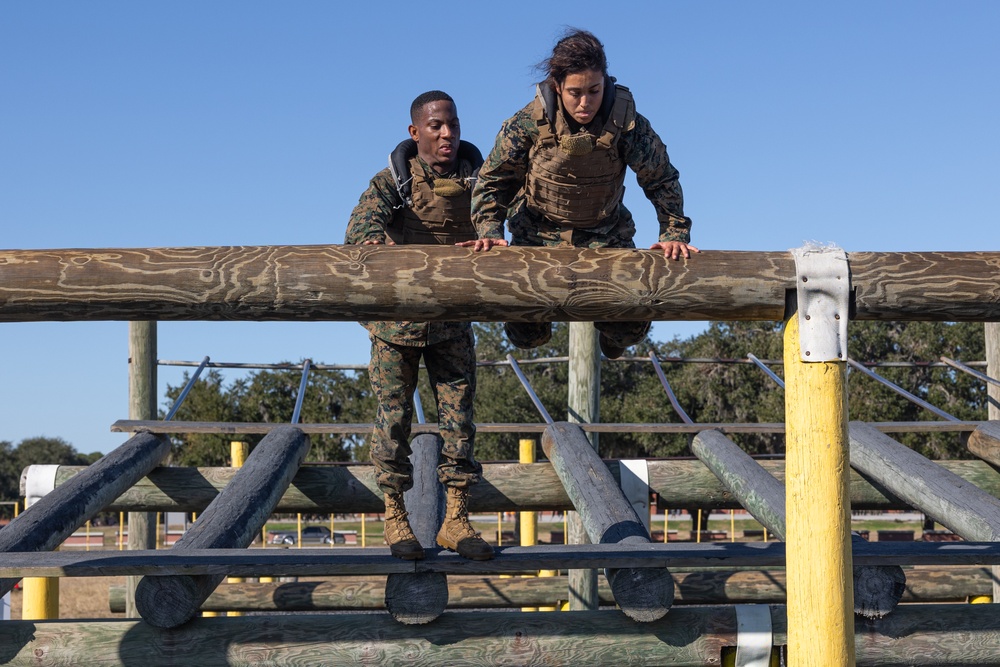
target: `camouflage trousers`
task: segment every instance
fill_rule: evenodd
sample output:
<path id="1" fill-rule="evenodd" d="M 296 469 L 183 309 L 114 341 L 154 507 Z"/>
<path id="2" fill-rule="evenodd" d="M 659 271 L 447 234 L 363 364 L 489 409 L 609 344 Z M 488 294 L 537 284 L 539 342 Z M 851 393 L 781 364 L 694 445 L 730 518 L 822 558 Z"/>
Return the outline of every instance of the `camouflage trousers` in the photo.
<path id="1" fill-rule="evenodd" d="M 413 394 L 417 384 L 419 362 L 423 359 L 434 396 L 440 433 L 443 440 L 442 457 L 438 467 L 438 479 L 446 486 L 466 488 L 479 481 L 482 467 L 474 458 L 475 425 L 473 419 L 473 402 L 476 386 L 476 368 L 474 336 L 470 327 L 463 335 L 427 346 L 406 346 L 393 344 L 372 336 L 372 350 L 369 371 L 372 386 L 378 405 L 372 438 L 370 444 L 371 460 L 376 470 L 376 484 L 385 493 L 402 493 L 413 487 L 410 439 L 414 408 Z"/>
<path id="2" fill-rule="evenodd" d="M 597 226 L 592 228 L 567 230 L 528 209 L 522 199 L 513 205 L 508 223 L 511 233 L 511 246 L 571 246 L 581 248 L 635 248 L 634 237 L 636 231 L 632 215 L 624 205 L 620 205 L 615 213 Z M 603 321 L 594 323 L 595 328 L 617 347 L 628 347 L 644 340 L 651 327 L 651 323 L 642 321 Z M 516 348 L 529 349 L 545 344 L 551 337 L 551 325 L 547 323 L 505 323 L 505 331 L 509 340 Z"/>

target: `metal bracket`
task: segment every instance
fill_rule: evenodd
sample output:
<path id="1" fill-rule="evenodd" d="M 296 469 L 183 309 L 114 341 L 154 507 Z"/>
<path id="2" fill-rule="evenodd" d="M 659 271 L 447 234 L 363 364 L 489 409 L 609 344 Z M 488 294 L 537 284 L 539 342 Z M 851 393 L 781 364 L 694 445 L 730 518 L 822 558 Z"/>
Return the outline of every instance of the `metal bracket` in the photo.
<path id="1" fill-rule="evenodd" d="M 747 604 L 735 606 L 737 621 L 737 648 L 735 660 L 736 667 L 766 667 L 770 666 L 773 639 L 770 609 L 768 605 Z"/>
<path id="2" fill-rule="evenodd" d="M 620 460 L 620 467 L 621 487 L 626 499 L 630 502 L 638 517 L 645 527 L 648 533 L 650 529 L 650 509 L 649 505 L 650 491 L 648 480 L 648 462 L 644 459 Z"/>
<path id="3" fill-rule="evenodd" d="M 795 260 L 800 341 L 802 360 L 806 362 L 846 361 L 848 356 L 847 345 L 848 336 L 849 302 L 851 288 L 850 271 L 845 251 L 837 247 L 808 244 L 802 247 L 790 250 Z"/>

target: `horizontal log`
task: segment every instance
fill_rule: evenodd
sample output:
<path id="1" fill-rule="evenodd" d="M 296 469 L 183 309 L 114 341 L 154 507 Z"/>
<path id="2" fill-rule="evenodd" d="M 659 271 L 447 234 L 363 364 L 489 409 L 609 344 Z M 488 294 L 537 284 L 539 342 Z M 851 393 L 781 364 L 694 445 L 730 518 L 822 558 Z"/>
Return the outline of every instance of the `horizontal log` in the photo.
<path id="1" fill-rule="evenodd" d="M 384 513 L 384 501 L 374 482 L 371 465 L 366 464 L 344 465 L 306 465 L 301 468 L 276 508 L 277 512 L 330 513 Z M 471 489 L 470 508 L 471 512 L 532 511 L 560 511 L 572 509 L 569 499 L 550 464 L 485 463 L 482 482 Z M 138 482 L 105 509 L 109 511 L 203 511 L 236 472 L 231 468 L 205 468 L 159 467 Z M 695 460 L 654 460 L 648 462 L 649 486 L 659 497 L 661 509 L 740 509 L 740 504 L 704 464 Z M 850 477 L 851 508 L 858 510 L 908 509 L 905 503 L 875 487 L 853 470 Z M 970 461 L 939 461 L 939 465 L 994 496 L 1000 496 L 1000 476 L 987 462 Z M 761 466 L 780 480 L 784 480 L 784 461 L 762 459 Z M 85 467 L 62 466 L 57 470 L 56 483 L 60 485 Z M 607 464 L 613 476 L 620 481 L 619 462 L 610 459 Z"/>
<path id="2" fill-rule="evenodd" d="M 717 430 L 726 434 L 755 433 L 780 434 L 785 432 L 785 423 L 700 423 L 696 424 L 678 423 L 590 423 L 578 425 L 586 432 L 601 433 L 643 433 L 688 434 Z M 203 422 L 148 420 L 119 420 L 111 425 L 111 432 L 126 432 L 145 431 L 157 433 L 265 434 L 279 425 L 254 422 Z M 878 422 L 869 424 L 880 431 L 888 433 L 970 433 L 987 421 L 903 421 L 898 422 Z M 298 424 L 306 434 L 369 434 L 373 427 L 371 423 Z M 542 423 L 479 423 L 477 433 L 543 433 L 548 424 Z M 412 434 L 436 434 L 440 430 L 436 423 L 412 425 Z"/>
<path id="3" fill-rule="evenodd" d="M 978 426 L 969 437 L 968 446 L 969 451 L 983 460 L 995 466 L 1000 467 L 1000 421 L 990 421 Z"/>
<path id="4" fill-rule="evenodd" d="M 204 611 L 330 611 L 384 609 L 385 577 L 338 577 L 323 581 L 221 584 L 200 608 Z M 708 604 L 784 604 L 786 597 L 786 579 L 784 570 L 715 570 L 695 572 L 672 572 L 676 585 L 673 605 Z M 451 576 L 448 580 L 448 609 L 512 608 L 550 606 L 567 598 L 568 580 L 566 576 L 542 577 L 501 577 Z M 992 595 L 992 575 L 989 567 L 962 567 L 958 568 L 910 568 L 906 570 L 906 587 L 901 602 L 963 602 L 971 597 Z M 109 610 L 114 613 L 125 612 L 125 586 L 116 585 L 109 588 Z M 604 577 L 598 579 L 598 593 L 601 604 L 614 605 L 614 599 Z"/>
<path id="5" fill-rule="evenodd" d="M 666 261 L 660 252 L 641 250 L 526 247 L 498 248 L 486 253 L 446 246 L 227 246 L 221 247 L 0 250 L 0 321 L 143 320 L 454 320 L 501 321 L 690 320 L 781 320 L 787 291 L 795 286 L 795 267 L 790 252 L 707 251 L 684 262 Z M 1000 281 L 1000 252 L 917 252 L 911 253 L 852 253 L 848 257 L 858 319 L 969 321 L 1000 320 L 1000 299 L 994 286 Z"/>
<path id="6" fill-rule="evenodd" d="M 425 626 L 403 626 L 380 614 L 262 615 L 197 619 L 180 630 L 164 631 L 134 620 L 94 621 L 8 621 L 0 624 L 0 663 L 12 666 L 76 666 L 82 662 L 112 667 L 141 664 L 145 667 L 190 664 L 193 655 L 201 667 L 260 665 L 355 665 L 362 661 L 383 664 L 495 664 L 501 656 L 506 664 L 558 666 L 602 666 L 665 665 L 698 667 L 720 663 L 723 647 L 736 647 L 737 631 L 736 610 L 730 606 L 676 608 L 665 619 L 638 625 L 616 611 L 545 612 L 451 612 Z M 886 618 L 855 626 L 856 664 L 860 667 L 883 665 L 939 666 L 944 665 L 1000 665 L 1000 618 L 986 605 L 908 605 Z M 772 643 L 777 646 L 787 643 L 787 621 L 784 607 L 771 606 Z"/>
<path id="7" fill-rule="evenodd" d="M 427 549 L 425 560 L 405 561 L 391 557 L 388 548 L 219 549 L 189 550 L 182 555 L 163 550 L 84 552 L 11 552 L 0 563 L 0 577 L 49 576 L 93 577 L 139 575 L 164 576 L 170 575 L 289 576 L 365 575 L 410 572 L 441 572 L 447 574 L 520 574 L 526 571 L 613 568 L 754 568 L 783 567 L 785 563 L 785 544 L 780 542 L 729 543 L 690 543 L 555 545 L 497 548 L 494 560 L 474 562 L 442 549 Z M 908 565 L 963 566 L 1000 564 L 1000 542 L 864 542 L 852 543 L 854 565 Z"/>

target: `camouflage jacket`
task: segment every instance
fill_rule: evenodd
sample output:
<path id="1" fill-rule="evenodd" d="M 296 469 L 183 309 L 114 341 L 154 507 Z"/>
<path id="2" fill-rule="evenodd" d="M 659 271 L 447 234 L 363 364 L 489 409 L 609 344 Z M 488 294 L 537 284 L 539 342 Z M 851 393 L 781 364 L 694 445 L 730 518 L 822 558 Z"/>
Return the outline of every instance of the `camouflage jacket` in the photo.
<path id="1" fill-rule="evenodd" d="M 531 102 L 504 123 L 492 150 L 486 159 L 473 192 L 472 205 L 473 222 L 481 238 L 504 238 L 503 222 L 509 218 L 513 244 L 554 245 L 562 241 L 559 227 L 542 216 L 525 209 L 522 191 L 527 174 L 529 150 L 538 136 L 537 125 L 531 117 Z M 645 117 L 637 113 L 635 127 L 620 137 L 620 151 L 628 166 L 636 173 L 637 181 L 654 207 L 659 223 L 658 240 L 690 242 L 691 221 L 683 214 L 683 195 L 678 172 L 670 162 L 666 148 Z M 635 231 L 630 213 L 622 203 L 618 211 L 583 235 L 592 246 L 632 247 L 631 238 Z"/>
<path id="2" fill-rule="evenodd" d="M 386 242 L 386 228 L 392 224 L 404 204 L 396 189 L 390 170 L 386 168 L 376 174 L 351 214 L 345 237 L 345 244 L 361 244 L 367 241 Z M 468 322 L 446 322 L 375 321 L 360 323 L 373 335 L 384 341 L 399 345 L 422 347 L 449 340 L 465 333 L 472 325 Z M 421 165 L 430 172 L 429 167 L 420 160 Z"/>

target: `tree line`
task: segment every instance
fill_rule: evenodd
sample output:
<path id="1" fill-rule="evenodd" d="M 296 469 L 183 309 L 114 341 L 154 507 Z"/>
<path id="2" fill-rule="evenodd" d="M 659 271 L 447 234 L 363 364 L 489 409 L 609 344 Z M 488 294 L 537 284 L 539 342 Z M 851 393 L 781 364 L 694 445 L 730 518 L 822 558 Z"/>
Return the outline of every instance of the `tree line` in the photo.
<path id="1" fill-rule="evenodd" d="M 748 352 L 767 360 L 782 360 L 782 324 L 778 322 L 714 322 L 700 334 L 659 343 L 648 339 L 631 350 L 635 357 L 647 358 L 651 350 L 660 358 L 666 376 L 681 406 L 696 423 L 759 423 L 784 421 L 784 391 L 760 369 L 748 363 L 679 363 L 675 359 L 745 360 Z M 931 367 L 942 355 L 967 362 L 985 358 L 984 329 L 982 323 L 851 322 L 848 347 L 852 358 L 864 362 L 915 362 L 917 366 L 877 368 L 877 373 L 961 420 L 986 419 L 987 391 L 981 380 L 949 368 Z M 215 368 L 196 382 L 174 418 L 180 421 L 288 423 L 296 402 L 301 376 L 298 369 L 263 370 L 229 380 Z M 646 423 L 681 422 L 648 360 L 620 360 L 602 362 L 600 420 L 609 423 Z M 371 423 L 376 405 L 366 371 L 312 370 L 301 410 L 302 423 Z M 482 365 L 477 374 L 476 422 L 536 423 L 542 420 L 512 369 L 506 365 Z M 872 422 L 939 420 L 937 416 L 860 373 L 848 372 L 849 419 Z M 33 438 L 14 445 L 0 441 L 0 498 L 16 499 L 21 468 L 31 463 L 87 464 L 99 455 L 81 455 L 62 439 Z M 650 458 L 690 455 L 687 435 L 644 433 L 602 433 L 599 451 L 604 458 Z M 499 323 L 476 323 L 477 354 L 480 361 L 503 361 L 509 352 L 518 360 L 542 360 L 568 355 L 568 324 L 556 323 L 551 341 L 531 351 L 511 348 Z M 172 436 L 171 464 L 189 466 L 228 466 L 230 434 L 179 434 Z M 567 418 L 568 363 L 556 361 L 521 365 L 524 373 L 549 414 L 556 420 Z M 367 435 L 313 434 L 309 461 L 368 461 Z M 959 435 L 953 433 L 895 434 L 902 443 L 933 459 L 969 457 Z M 517 459 L 519 434 L 478 434 L 475 454 L 481 461 Z M 737 434 L 732 437 L 751 454 L 782 454 L 785 440 L 781 434 Z M 418 389 L 428 423 L 435 421 L 433 396 L 422 372 Z M 169 386 L 163 405 L 172 406 L 188 379 L 187 374 L 177 386 Z M 783 365 L 773 364 L 773 373 L 783 377 Z M 253 446 L 263 436 L 243 435 Z"/>

